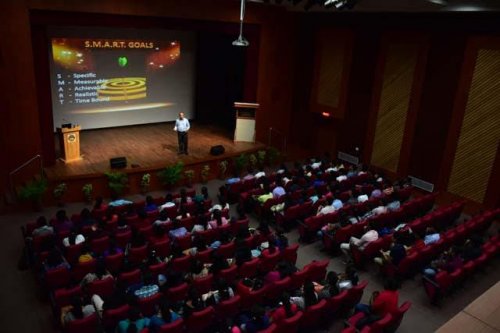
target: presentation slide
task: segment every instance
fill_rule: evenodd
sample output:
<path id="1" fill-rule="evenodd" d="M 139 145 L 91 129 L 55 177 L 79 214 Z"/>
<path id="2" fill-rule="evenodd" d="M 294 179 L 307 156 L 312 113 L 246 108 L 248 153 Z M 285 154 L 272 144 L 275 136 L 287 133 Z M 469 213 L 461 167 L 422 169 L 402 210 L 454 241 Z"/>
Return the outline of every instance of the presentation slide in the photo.
<path id="1" fill-rule="evenodd" d="M 51 29 L 50 66 L 54 129 L 66 123 L 79 124 L 82 130 L 172 121 L 176 119 L 179 112 L 184 112 L 188 119 L 194 117 L 194 94 L 195 38 L 194 33 L 189 32 L 154 30 L 67 28 Z"/>

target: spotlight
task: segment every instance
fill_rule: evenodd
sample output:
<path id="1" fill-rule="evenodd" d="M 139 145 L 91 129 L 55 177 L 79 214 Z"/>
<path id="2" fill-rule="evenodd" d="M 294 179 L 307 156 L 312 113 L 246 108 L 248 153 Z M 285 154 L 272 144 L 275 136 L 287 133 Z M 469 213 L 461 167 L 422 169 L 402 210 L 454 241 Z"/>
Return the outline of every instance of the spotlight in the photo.
<path id="1" fill-rule="evenodd" d="M 444 6 L 448 5 L 448 1 L 446 0 L 427 0 L 427 1 L 432 3 L 435 4 L 441 5 Z"/>

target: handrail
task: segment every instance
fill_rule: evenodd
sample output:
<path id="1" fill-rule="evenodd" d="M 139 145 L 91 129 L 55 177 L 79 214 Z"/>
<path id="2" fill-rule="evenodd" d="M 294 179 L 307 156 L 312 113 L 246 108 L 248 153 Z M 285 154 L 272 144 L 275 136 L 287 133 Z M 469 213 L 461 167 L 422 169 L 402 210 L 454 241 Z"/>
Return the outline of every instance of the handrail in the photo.
<path id="1" fill-rule="evenodd" d="M 282 136 L 283 138 L 283 151 L 286 152 L 287 148 L 287 139 L 285 134 L 280 131 L 275 129 L 276 128 L 270 127 L 269 126 L 268 144 L 270 147 L 271 145 L 272 137 L 272 133 L 273 131 Z"/>
<path id="2" fill-rule="evenodd" d="M 39 153 L 21 165 L 14 170 L 9 173 L 9 179 L 11 190 L 14 194 L 15 191 L 13 181 L 13 176 L 32 162 L 37 159 L 39 159 L 40 163 L 40 171 L 42 175 L 43 173 L 43 162 L 42 157 Z"/>

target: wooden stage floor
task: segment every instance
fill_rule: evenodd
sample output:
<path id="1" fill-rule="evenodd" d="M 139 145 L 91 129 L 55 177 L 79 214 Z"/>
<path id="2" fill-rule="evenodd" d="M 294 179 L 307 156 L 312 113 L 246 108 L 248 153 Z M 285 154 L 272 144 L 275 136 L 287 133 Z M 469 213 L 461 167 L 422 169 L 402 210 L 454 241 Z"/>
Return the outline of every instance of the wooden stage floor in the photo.
<path id="1" fill-rule="evenodd" d="M 110 170 L 109 159 L 113 157 L 125 156 L 127 160 L 127 167 L 124 171 L 141 169 L 142 170 L 150 170 L 159 169 L 181 160 L 187 165 L 201 163 L 217 159 L 233 157 L 242 153 L 254 151 L 266 147 L 261 143 L 233 143 L 232 134 L 213 126 L 193 124 L 189 134 L 189 156 L 177 155 L 177 134 L 173 130 L 173 123 L 152 124 L 84 131 L 80 132 L 81 151 L 82 159 L 67 164 L 58 158 L 55 165 L 44 169 L 49 180 L 61 180 L 71 178 L 78 178 L 83 176 L 100 175 Z M 225 154 L 218 156 L 212 156 L 209 152 L 211 146 L 222 144 L 225 148 Z M 57 138 L 55 142 L 57 156 L 61 156 Z"/>

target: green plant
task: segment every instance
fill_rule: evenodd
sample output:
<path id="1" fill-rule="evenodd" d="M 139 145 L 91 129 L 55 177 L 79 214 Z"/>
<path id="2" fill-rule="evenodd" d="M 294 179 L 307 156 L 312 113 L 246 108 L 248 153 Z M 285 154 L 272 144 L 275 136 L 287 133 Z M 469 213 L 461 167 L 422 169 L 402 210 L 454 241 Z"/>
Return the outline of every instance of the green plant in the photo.
<path id="1" fill-rule="evenodd" d="M 41 179 L 32 181 L 33 182 L 28 183 L 20 189 L 18 195 L 20 199 L 26 201 L 30 200 L 35 202 L 40 201 L 48 186 L 46 179 L 42 178 Z"/>
<path id="2" fill-rule="evenodd" d="M 210 166 L 207 164 L 203 166 L 201 170 L 201 179 L 203 183 L 206 183 L 208 180 L 209 175 L 210 171 Z"/>
<path id="3" fill-rule="evenodd" d="M 59 200 L 63 197 L 67 190 L 67 184 L 65 183 L 60 183 L 55 187 L 53 191 L 53 195 L 55 199 Z"/>
<path id="4" fill-rule="evenodd" d="M 228 166 L 229 162 L 227 160 L 223 160 L 219 162 L 219 166 L 220 178 L 224 178 L 227 171 Z"/>
<path id="5" fill-rule="evenodd" d="M 265 164 L 266 156 L 266 150 L 261 150 L 257 151 L 257 158 L 260 165 L 263 166 Z"/>
<path id="6" fill-rule="evenodd" d="M 248 155 L 247 155 L 243 153 L 242 154 L 234 158 L 235 168 L 235 170 L 238 175 L 248 166 L 249 160 Z"/>
<path id="7" fill-rule="evenodd" d="M 170 166 L 165 167 L 165 168 L 157 173 L 158 176 L 162 184 L 167 186 L 171 186 L 177 183 L 182 177 L 182 172 L 184 165 L 181 161 L 180 161 L 175 164 Z"/>
<path id="8" fill-rule="evenodd" d="M 187 186 L 191 187 L 192 186 L 192 182 L 194 178 L 195 173 L 194 170 L 187 170 L 185 171 L 184 172 L 184 176 L 186 180 Z"/>
<path id="9" fill-rule="evenodd" d="M 146 173 L 142 175 L 141 180 L 141 184 L 140 182 L 141 187 L 148 187 L 150 186 L 151 176 L 149 173 Z"/>
<path id="10" fill-rule="evenodd" d="M 248 161 L 251 168 L 253 169 L 257 166 L 258 160 L 256 155 L 254 154 L 250 154 L 248 157 Z"/>
<path id="11" fill-rule="evenodd" d="M 270 147 L 272 148 L 269 148 L 267 153 L 268 157 L 269 164 L 272 165 L 276 164 L 281 157 L 281 152 L 275 148 L 274 147 Z"/>
<path id="12" fill-rule="evenodd" d="M 128 176 L 126 173 L 120 172 L 116 172 L 112 171 L 110 172 L 106 172 L 105 174 L 108 179 L 108 185 L 112 192 L 113 196 L 118 197 L 122 195 L 124 191 L 125 188 L 128 187 Z"/>
<path id="13" fill-rule="evenodd" d="M 92 184 L 88 183 L 82 187 L 82 191 L 84 195 L 85 199 L 87 202 L 91 202 L 92 200 L 93 187 Z"/>

